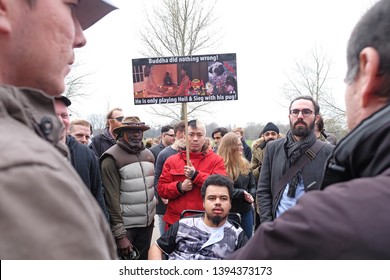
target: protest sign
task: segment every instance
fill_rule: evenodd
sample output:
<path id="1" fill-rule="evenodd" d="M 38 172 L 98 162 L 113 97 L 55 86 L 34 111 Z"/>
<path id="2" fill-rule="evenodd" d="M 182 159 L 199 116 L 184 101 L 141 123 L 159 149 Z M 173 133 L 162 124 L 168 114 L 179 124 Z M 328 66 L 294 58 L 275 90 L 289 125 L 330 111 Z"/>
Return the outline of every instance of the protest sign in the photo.
<path id="1" fill-rule="evenodd" d="M 135 105 L 143 105 L 194 102 L 215 101 L 238 100 L 236 54 L 233 53 L 229 54 L 221 54 L 190 56 L 160 57 L 156 58 L 132 59 L 134 94 L 134 101 Z"/>

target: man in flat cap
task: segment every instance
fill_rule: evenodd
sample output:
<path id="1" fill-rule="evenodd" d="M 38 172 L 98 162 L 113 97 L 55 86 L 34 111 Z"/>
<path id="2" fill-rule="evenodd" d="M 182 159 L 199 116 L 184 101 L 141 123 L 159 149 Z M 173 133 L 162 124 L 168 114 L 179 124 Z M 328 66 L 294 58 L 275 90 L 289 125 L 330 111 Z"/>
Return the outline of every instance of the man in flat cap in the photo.
<path id="1" fill-rule="evenodd" d="M 154 157 L 151 151 L 145 148 L 143 142 L 143 132 L 151 128 L 134 116 L 132 117 L 127 117 L 122 121 L 122 125 L 114 129 L 114 132 L 117 136 L 117 144 L 107 150 L 100 159 L 102 180 L 105 190 L 105 195 L 107 207 L 110 217 L 111 229 L 116 241 L 119 257 L 126 258 L 135 250 L 139 251 L 140 259 L 147 260 L 150 245 L 153 231 L 156 203 L 156 199 L 154 195 Z"/>

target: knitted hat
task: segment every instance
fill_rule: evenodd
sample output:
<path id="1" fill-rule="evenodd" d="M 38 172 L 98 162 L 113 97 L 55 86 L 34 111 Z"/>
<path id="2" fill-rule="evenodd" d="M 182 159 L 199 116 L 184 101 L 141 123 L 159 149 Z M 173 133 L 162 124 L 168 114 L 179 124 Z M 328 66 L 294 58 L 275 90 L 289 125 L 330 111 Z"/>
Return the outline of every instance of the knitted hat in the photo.
<path id="1" fill-rule="evenodd" d="M 268 123 L 267 123 L 262 132 L 262 134 L 263 134 L 268 131 L 273 131 L 277 133 L 278 134 L 279 134 L 279 130 L 277 126 L 274 123 L 270 122 Z"/>

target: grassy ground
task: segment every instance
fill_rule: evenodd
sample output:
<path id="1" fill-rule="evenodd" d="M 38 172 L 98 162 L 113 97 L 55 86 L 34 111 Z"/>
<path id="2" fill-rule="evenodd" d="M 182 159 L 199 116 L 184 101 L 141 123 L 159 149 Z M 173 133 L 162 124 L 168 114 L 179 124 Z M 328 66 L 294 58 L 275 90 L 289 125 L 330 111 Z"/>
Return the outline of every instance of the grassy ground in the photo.
<path id="1" fill-rule="evenodd" d="M 248 146 L 252 148 L 252 144 L 254 140 L 248 140 L 244 141 L 248 144 Z"/>

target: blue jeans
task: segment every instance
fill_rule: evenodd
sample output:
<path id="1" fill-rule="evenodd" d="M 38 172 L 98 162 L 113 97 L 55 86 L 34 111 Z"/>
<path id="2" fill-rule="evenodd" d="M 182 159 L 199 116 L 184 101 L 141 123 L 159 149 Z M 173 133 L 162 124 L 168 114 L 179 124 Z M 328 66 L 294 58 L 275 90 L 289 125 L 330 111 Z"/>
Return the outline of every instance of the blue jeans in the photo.
<path id="1" fill-rule="evenodd" d="M 252 237 L 253 231 L 253 221 L 254 223 L 253 209 L 252 209 L 249 211 L 244 213 L 240 213 L 241 217 L 241 226 L 243 229 L 248 239 L 249 239 Z"/>
<path id="2" fill-rule="evenodd" d="M 160 236 L 164 234 L 165 230 L 165 221 L 163 221 L 163 218 L 164 214 L 158 214 L 159 229 L 160 235 Z"/>

